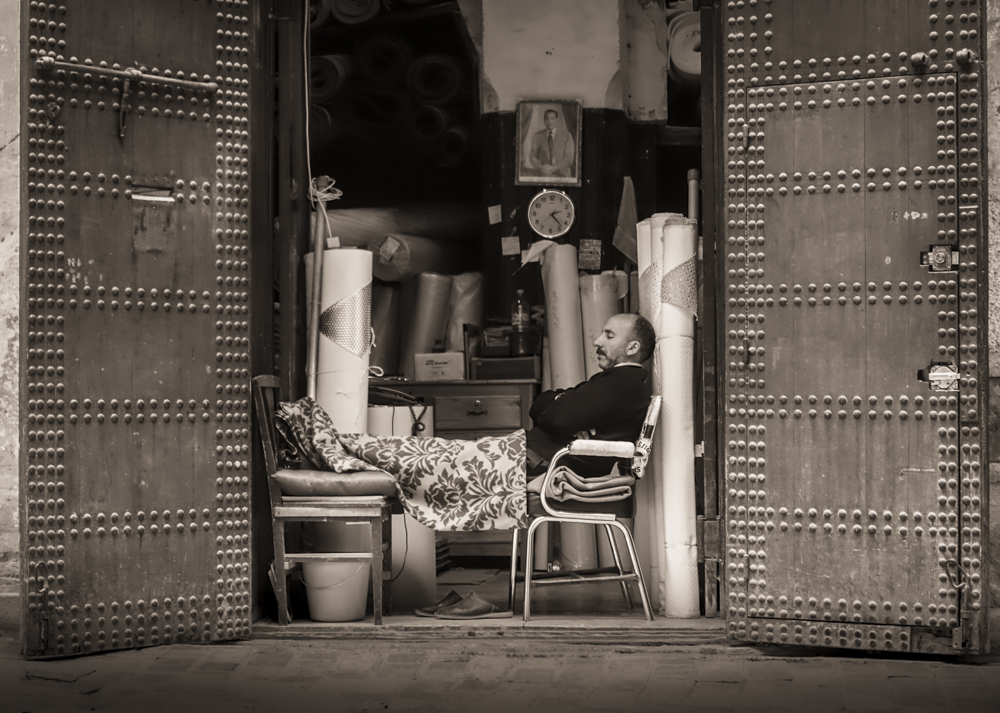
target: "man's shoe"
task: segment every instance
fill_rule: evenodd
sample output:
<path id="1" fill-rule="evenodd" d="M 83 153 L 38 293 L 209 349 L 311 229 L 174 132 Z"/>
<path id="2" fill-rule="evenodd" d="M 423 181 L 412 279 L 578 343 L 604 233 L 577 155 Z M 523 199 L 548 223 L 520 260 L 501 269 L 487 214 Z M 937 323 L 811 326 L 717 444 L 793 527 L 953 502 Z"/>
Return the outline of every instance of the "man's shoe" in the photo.
<path id="1" fill-rule="evenodd" d="M 415 612 L 416 616 L 425 617 L 434 617 L 436 612 L 442 608 L 454 605 L 462 601 L 462 597 L 452 589 L 447 595 L 430 605 L 416 609 Z"/>
<path id="2" fill-rule="evenodd" d="M 511 618 L 514 613 L 510 610 L 505 610 L 492 603 L 481 598 L 476 593 L 472 593 L 458 603 L 438 609 L 434 615 L 434 618 L 452 620 L 483 619 L 492 619 Z"/>

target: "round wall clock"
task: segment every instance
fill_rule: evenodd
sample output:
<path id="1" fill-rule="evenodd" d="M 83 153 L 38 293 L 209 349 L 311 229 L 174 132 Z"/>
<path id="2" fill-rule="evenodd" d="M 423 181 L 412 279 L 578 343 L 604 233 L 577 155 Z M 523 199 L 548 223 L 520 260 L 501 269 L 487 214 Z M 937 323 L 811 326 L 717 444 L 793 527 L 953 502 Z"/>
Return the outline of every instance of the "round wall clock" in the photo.
<path id="1" fill-rule="evenodd" d="M 575 207 L 569 196 L 564 192 L 553 189 L 544 189 L 532 198 L 528 207 L 528 221 L 531 228 L 542 237 L 555 238 L 566 234 L 572 226 L 575 218 Z"/>

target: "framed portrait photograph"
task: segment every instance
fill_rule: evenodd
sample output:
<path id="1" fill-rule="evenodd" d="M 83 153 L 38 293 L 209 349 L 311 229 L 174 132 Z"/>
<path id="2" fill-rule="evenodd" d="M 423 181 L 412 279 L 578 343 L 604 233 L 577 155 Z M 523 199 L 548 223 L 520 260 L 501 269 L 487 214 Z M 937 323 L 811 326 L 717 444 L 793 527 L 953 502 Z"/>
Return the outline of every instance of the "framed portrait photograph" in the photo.
<path id="1" fill-rule="evenodd" d="M 558 100 L 544 101 L 519 101 L 517 108 L 517 147 L 518 155 L 514 185 L 539 185 L 580 186 L 582 182 L 581 175 L 581 146 L 582 108 L 579 102 Z"/>

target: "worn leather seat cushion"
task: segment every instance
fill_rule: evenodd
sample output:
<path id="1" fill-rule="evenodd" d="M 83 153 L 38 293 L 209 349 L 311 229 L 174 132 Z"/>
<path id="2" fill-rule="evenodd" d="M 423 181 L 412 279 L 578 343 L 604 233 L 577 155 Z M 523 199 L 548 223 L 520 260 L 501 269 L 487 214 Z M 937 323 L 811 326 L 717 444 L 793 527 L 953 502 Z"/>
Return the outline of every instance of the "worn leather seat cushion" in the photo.
<path id="1" fill-rule="evenodd" d="M 626 499 L 612 502 L 588 503 L 574 500 L 560 501 L 549 500 L 549 505 L 554 509 L 572 513 L 610 513 L 621 519 L 633 518 L 635 514 L 635 495 Z M 530 517 L 542 516 L 547 514 L 541 504 L 540 497 L 534 493 L 528 493 L 528 513 Z"/>
<path id="2" fill-rule="evenodd" d="M 395 478 L 384 471 L 363 471 L 340 473 L 330 471 L 281 469 L 272 475 L 284 496 L 323 496 L 346 497 L 381 496 L 396 496 L 397 492 Z"/>

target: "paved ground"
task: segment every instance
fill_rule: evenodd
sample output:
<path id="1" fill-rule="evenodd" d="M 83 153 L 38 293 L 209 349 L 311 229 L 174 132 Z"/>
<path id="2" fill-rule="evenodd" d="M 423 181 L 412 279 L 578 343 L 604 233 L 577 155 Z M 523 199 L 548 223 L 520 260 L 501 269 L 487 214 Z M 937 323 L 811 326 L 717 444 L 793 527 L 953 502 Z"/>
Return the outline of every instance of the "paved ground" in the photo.
<path id="1" fill-rule="evenodd" d="M 0 631 L 0 711 L 39 713 L 73 711 L 280 711 L 284 713 L 370 711 L 638 711 L 777 711 L 819 713 L 830 711 L 897 711 L 901 713 L 971 713 L 1000 711 L 1000 655 L 961 662 L 858 654 L 817 655 L 815 651 L 765 647 L 687 646 L 640 647 L 521 641 L 454 641 L 401 643 L 389 641 L 254 641 L 212 646 L 172 646 L 47 662 L 22 661 L 10 633 Z"/>

